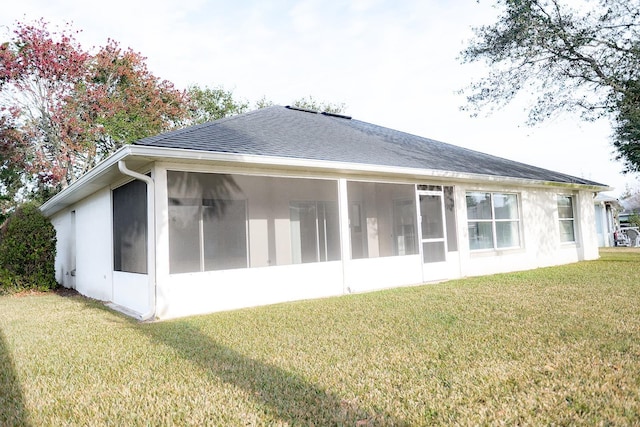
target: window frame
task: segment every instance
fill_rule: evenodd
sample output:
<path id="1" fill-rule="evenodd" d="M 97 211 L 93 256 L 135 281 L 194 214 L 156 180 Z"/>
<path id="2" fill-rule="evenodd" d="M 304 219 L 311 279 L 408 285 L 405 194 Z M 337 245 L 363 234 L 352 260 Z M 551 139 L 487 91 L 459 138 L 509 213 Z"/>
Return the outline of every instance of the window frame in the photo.
<path id="1" fill-rule="evenodd" d="M 517 192 L 503 191 L 470 190 L 465 192 L 465 200 L 467 212 L 467 228 L 469 231 L 471 223 L 480 224 L 490 224 L 491 228 L 491 235 L 492 247 L 472 248 L 471 239 L 471 234 L 468 235 L 469 248 L 471 252 L 494 251 L 520 249 L 523 247 L 522 234 L 522 214 L 520 193 Z M 490 207 L 490 218 L 469 218 L 467 199 L 472 194 L 478 194 L 489 195 Z M 497 218 L 496 211 L 495 200 L 496 196 L 515 196 L 516 200 L 515 206 L 517 210 L 515 218 Z M 510 223 L 515 223 L 517 234 L 517 245 L 513 246 L 500 246 L 498 242 L 498 224 L 507 224 Z"/>
<path id="2" fill-rule="evenodd" d="M 316 238 L 321 231 L 328 250 L 323 250 L 321 259 L 312 262 L 336 261 L 342 259 L 342 245 L 339 215 L 339 180 L 330 178 L 297 176 L 293 175 L 246 173 L 242 171 L 212 171 L 195 168 L 168 167 L 167 172 L 167 198 L 169 222 L 168 232 L 169 242 L 169 274 L 202 274 L 235 269 L 239 270 L 277 266 L 287 266 L 296 264 L 293 258 L 293 243 L 291 239 L 291 203 L 302 202 L 314 202 L 317 217 L 318 205 L 325 216 L 321 224 L 316 217 L 314 226 Z M 206 224 L 201 219 L 206 204 L 205 199 L 220 199 L 244 203 L 244 233 L 247 262 L 245 267 L 237 266 L 226 268 L 203 268 L 203 230 Z M 172 200 L 178 201 L 193 199 L 195 203 L 193 216 L 199 218 L 188 232 L 193 243 L 188 247 L 194 251 L 182 251 L 176 232 L 180 227 L 172 228 Z M 187 255 L 176 258 L 171 252 L 175 249 Z M 219 179 L 221 188 L 216 191 L 206 191 L 217 184 Z M 281 219 L 286 219 L 289 224 L 285 233 L 284 221 L 277 223 Z M 192 203 L 176 203 L 175 206 L 190 206 Z M 176 212 L 176 218 L 181 218 L 180 214 Z M 171 267 L 175 259 L 175 268 Z"/>
<path id="3" fill-rule="evenodd" d="M 561 193 L 556 195 L 556 203 L 558 219 L 559 233 L 559 239 L 561 244 L 566 245 L 570 245 L 577 244 L 578 240 L 576 225 L 576 214 L 575 203 L 576 199 L 575 195 L 571 194 L 563 194 Z M 562 217 L 561 214 L 560 198 L 565 198 L 570 201 L 571 213 L 571 217 Z M 563 240 L 564 233 L 563 232 L 563 222 L 570 222 L 572 227 L 572 240 Z"/>
<path id="4" fill-rule="evenodd" d="M 112 267 L 114 272 L 148 275 L 148 238 L 149 234 L 148 211 L 149 207 L 147 198 L 148 192 L 147 183 L 136 179 L 132 179 L 111 188 L 111 199 Z M 127 247 L 133 247 L 133 251 L 141 253 L 132 260 L 125 255 Z M 141 228 L 134 235 L 130 228 L 137 225 Z"/>

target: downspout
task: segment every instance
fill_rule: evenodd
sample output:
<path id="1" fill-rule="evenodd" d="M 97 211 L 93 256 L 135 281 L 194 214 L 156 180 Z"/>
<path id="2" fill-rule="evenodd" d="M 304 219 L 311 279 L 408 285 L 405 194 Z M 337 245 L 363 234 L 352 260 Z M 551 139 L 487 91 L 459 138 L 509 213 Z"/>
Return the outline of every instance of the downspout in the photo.
<path id="1" fill-rule="evenodd" d="M 155 318 L 156 312 L 156 284 L 155 223 L 155 187 L 153 179 L 146 175 L 128 169 L 124 160 L 118 160 L 118 168 L 122 174 L 127 175 L 136 179 L 143 181 L 147 184 L 147 213 L 148 219 L 147 242 L 147 263 L 149 310 L 140 316 L 141 320 L 144 321 Z"/>

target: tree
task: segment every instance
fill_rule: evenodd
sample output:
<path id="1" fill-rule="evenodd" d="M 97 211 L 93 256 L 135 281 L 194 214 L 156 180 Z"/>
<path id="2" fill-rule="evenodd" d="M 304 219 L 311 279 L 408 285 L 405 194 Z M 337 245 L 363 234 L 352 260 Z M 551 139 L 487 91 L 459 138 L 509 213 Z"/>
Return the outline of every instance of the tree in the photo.
<path id="1" fill-rule="evenodd" d="M 198 124 L 246 112 L 249 107 L 247 102 L 234 99 L 232 91 L 223 89 L 222 87 L 212 89 L 207 87 L 202 88 L 196 85 L 192 85 L 187 91 L 190 122 L 193 124 Z"/>
<path id="2" fill-rule="evenodd" d="M 0 58 L 2 66 L 0 70 L 0 109 L 3 140 L 6 145 L 11 147 L 11 161 L 21 163 L 24 169 L 20 178 L 22 182 L 28 181 L 31 175 L 41 182 L 48 182 L 59 173 L 63 163 L 78 149 L 75 141 L 65 140 L 60 131 L 62 125 L 59 115 L 61 106 L 81 78 L 81 71 L 89 56 L 79 48 L 68 31 L 61 35 L 58 41 L 54 40 L 46 28 L 46 24 L 41 21 L 36 25 L 17 24 L 14 39 L 1 45 Z M 48 162 L 48 167 L 42 168 L 43 164 Z"/>
<path id="3" fill-rule="evenodd" d="M 634 212 L 640 212 L 640 187 L 631 187 L 627 185 L 624 191 L 620 196 L 620 200 L 625 210 Z"/>
<path id="4" fill-rule="evenodd" d="M 345 103 L 334 104 L 334 103 L 318 101 L 311 96 L 307 97 L 303 97 L 294 101 L 292 105 L 296 107 L 311 110 L 331 113 L 338 114 L 342 113 L 345 109 Z"/>
<path id="5" fill-rule="evenodd" d="M 501 13 L 496 23 L 475 29 L 475 37 L 462 53 L 462 60 L 466 62 L 485 61 L 490 68 L 487 76 L 471 84 L 467 91 L 468 108 L 476 112 L 490 105 L 501 107 L 513 100 L 518 93 L 526 92 L 535 99 L 529 114 L 529 124 L 541 121 L 560 111 L 579 111 L 583 119 L 591 120 L 605 116 L 611 118 L 614 129 L 613 144 L 617 151 L 617 159 L 623 162 L 625 172 L 640 172 L 640 0 L 598 0 L 597 7 L 587 10 L 587 2 L 579 9 L 570 7 L 561 0 L 496 0 Z"/>
<path id="6" fill-rule="evenodd" d="M 18 207 L 12 214 L 0 227 L 0 295 L 6 291 L 29 289 L 47 290 L 56 287 L 55 273 L 56 239 L 56 231 L 49 219 L 44 216 L 37 206 L 29 203 Z"/>
<path id="7" fill-rule="evenodd" d="M 59 32 L 49 32 L 47 23 L 41 20 L 33 24 L 17 23 L 13 38 L 0 47 L 0 138 L 10 134 L 11 151 L 16 157 L 11 162 L 23 165 L 20 178 L 23 188 L 38 189 L 40 193 L 50 194 L 68 185 L 122 145 L 182 125 L 187 116 L 183 92 L 175 89 L 171 83 L 157 78 L 149 72 L 141 55 L 129 49 L 124 50 L 115 42 L 111 40 L 95 54 L 84 51 L 75 40 L 73 31 L 68 27 Z M 9 191 L 1 187 L 4 197 L 10 197 Z M 9 167 L 7 171 L 17 169 Z"/>
<path id="8" fill-rule="evenodd" d="M 7 218 L 14 205 L 14 201 L 22 186 L 21 176 L 25 168 L 24 156 L 20 148 L 25 145 L 21 139 L 21 135 L 16 128 L 15 113 L 0 116 L 0 225 Z"/>
<path id="9" fill-rule="evenodd" d="M 184 121 L 189 116 L 185 104 L 185 93 L 175 88 L 171 82 L 157 78 L 148 70 L 145 62 L 146 58 L 130 49 L 123 50 L 114 40 L 110 40 L 93 58 L 88 68 L 87 81 L 76 91 L 80 101 L 77 105 L 70 103 L 72 113 L 80 115 L 88 108 L 93 108 L 92 114 L 85 114 L 87 127 L 96 127 L 98 155 L 102 157 L 107 156 L 124 144 L 129 144 L 139 139 L 157 134 L 170 129 L 182 126 Z"/>
<path id="10" fill-rule="evenodd" d="M 274 105 L 273 101 L 270 100 L 265 97 L 267 96 L 262 96 L 257 102 L 256 100 L 255 107 L 256 109 L 260 109 L 270 107 Z"/>
<path id="11" fill-rule="evenodd" d="M 309 110 L 339 114 L 343 113 L 346 107 L 344 103 L 333 103 L 320 101 L 310 96 L 299 98 L 293 101 L 292 106 Z M 256 102 L 256 109 L 270 107 L 274 105 L 273 101 L 269 100 L 264 96 Z"/>

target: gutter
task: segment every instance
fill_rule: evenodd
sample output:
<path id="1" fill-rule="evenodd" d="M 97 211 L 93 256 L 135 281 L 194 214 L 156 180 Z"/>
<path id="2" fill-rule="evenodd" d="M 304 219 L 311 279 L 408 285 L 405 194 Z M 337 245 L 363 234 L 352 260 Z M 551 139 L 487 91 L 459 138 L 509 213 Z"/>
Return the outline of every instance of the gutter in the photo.
<path id="1" fill-rule="evenodd" d="M 147 242 L 147 263 L 149 310 L 140 316 L 140 320 L 144 321 L 154 319 L 156 315 L 156 283 L 155 224 L 155 184 L 152 178 L 150 177 L 128 169 L 124 160 L 118 160 L 118 168 L 121 173 L 129 176 L 135 179 L 143 181 L 147 184 L 147 211 L 148 219 Z"/>

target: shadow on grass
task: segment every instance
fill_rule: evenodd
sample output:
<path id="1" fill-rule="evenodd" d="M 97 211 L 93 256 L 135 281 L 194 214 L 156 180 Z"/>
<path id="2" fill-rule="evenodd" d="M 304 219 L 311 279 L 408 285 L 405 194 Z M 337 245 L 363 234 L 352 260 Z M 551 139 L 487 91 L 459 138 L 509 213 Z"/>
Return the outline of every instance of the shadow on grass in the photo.
<path id="1" fill-rule="evenodd" d="M 21 387 L 16 374 L 14 365 L 3 333 L 0 329 L 0 425 L 5 426 L 28 426 L 28 413 L 24 403 Z"/>
<path id="2" fill-rule="evenodd" d="M 287 371 L 277 366 L 248 357 L 229 347 L 220 344 L 187 320 L 177 320 L 162 322 L 141 323 L 108 308 L 101 303 L 82 296 L 73 291 L 64 293 L 60 297 L 72 297 L 91 309 L 105 310 L 128 322 L 133 328 L 157 342 L 173 349 L 183 359 L 199 366 L 212 380 L 217 379 L 245 391 L 256 404 L 256 414 L 262 413 L 279 425 L 278 421 L 290 425 L 353 425 L 362 426 L 383 425 L 406 426 L 406 422 L 387 413 L 378 413 L 359 407 L 355 401 L 346 401 L 336 394 L 310 382 L 296 373 Z"/>
<path id="3" fill-rule="evenodd" d="M 292 425 L 402 425 L 407 424 L 384 414 L 372 414 L 365 411 L 352 402 L 346 402 L 336 395 L 308 381 L 299 375 L 270 364 L 253 359 L 243 355 L 231 348 L 218 344 L 196 327 L 183 320 L 140 325 L 143 331 L 157 341 L 165 344 L 176 350 L 181 357 L 200 366 L 212 378 L 217 378 L 224 382 L 245 390 L 261 408 L 256 408 L 258 412 L 263 412 L 273 419 Z"/>

